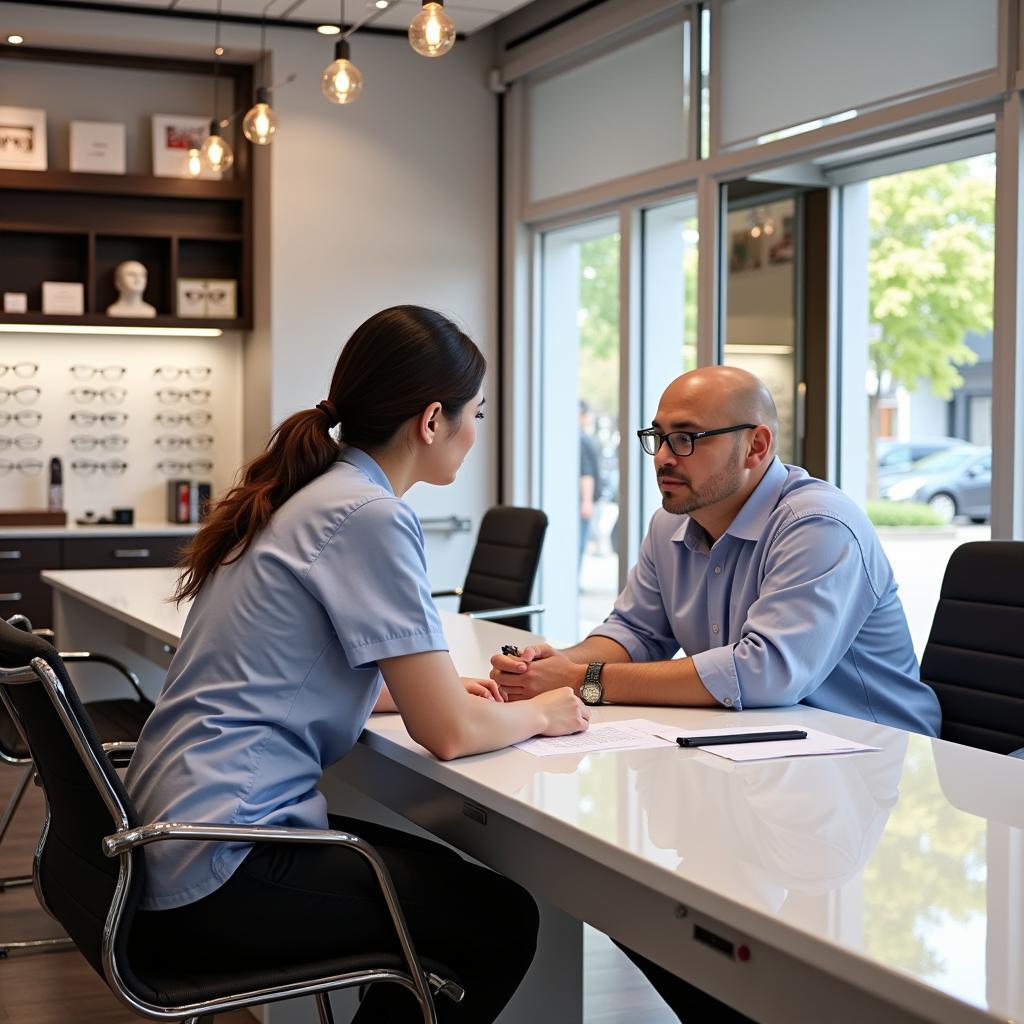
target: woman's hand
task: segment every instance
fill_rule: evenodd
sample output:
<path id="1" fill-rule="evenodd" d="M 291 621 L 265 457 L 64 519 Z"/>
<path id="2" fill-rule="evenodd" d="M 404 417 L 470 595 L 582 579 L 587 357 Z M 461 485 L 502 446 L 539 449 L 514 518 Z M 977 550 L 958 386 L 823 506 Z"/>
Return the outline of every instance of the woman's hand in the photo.
<path id="1" fill-rule="evenodd" d="M 504 702 L 504 697 L 497 683 L 490 679 L 479 679 L 468 677 L 460 677 L 461 682 L 468 694 L 498 702 Z"/>
<path id="2" fill-rule="evenodd" d="M 539 706 L 546 717 L 547 725 L 540 734 L 544 736 L 561 736 L 584 731 L 589 727 L 590 709 L 575 694 L 569 686 L 544 692 L 533 698 L 531 702 Z"/>

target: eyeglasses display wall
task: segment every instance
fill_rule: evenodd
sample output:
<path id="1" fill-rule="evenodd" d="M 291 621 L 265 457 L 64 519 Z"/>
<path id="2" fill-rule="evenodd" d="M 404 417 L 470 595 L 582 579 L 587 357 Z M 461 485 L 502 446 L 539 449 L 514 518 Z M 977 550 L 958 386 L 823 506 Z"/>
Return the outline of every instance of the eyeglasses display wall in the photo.
<path id="1" fill-rule="evenodd" d="M 0 344 L 0 508 L 46 508 L 51 457 L 62 460 L 64 504 L 70 522 L 90 511 L 102 516 L 114 508 L 134 508 L 136 521 L 166 521 L 168 482 L 197 481 L 216 498 L 228 489 L 241 462 L 241 337 L 228 334 L 215 339 L 126 337 L 113 338 L 48 335 L 5 335 Z"/>

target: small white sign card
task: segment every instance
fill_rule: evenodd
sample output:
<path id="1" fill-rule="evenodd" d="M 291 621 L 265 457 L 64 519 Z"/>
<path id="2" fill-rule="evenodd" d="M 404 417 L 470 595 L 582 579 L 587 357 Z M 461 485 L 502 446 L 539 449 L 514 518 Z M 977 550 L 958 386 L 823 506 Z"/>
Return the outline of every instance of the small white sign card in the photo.
<path id="1" fill-rule="evenodd" d="M 44 281 L 42 285 L 42 313 L 52 315 L 82 315 L 84 311 L 84 284 L 77 282 L 56 282 Z"/>
<path id="2" fill-rule="evenodd" d="M 41 109 L 0 106 L 0 168 L 45 171 L 47 166 L 46 113 Z"/>
<path id="3" fill-rule="evenodd" d="M 188 171 L 188 153 L 191 148 L 200 149 L 209 132 L 210 117 L 195 115 L 177 115 L 153 114 L 152 119 L 152 155 L 154 176 L 192 178 Z M 211 170 L 204 165 L 198 177 L 209 179 L 220 179 L 221 172 Z"/>
<path id="4" fill-rule="evenodd" d="M 120 123 L 83 121 L 72 121 L 70 127 L 70 168 L 72 172 L 122 174 L 126 173 L 126 134 L 125 125 Z"/>

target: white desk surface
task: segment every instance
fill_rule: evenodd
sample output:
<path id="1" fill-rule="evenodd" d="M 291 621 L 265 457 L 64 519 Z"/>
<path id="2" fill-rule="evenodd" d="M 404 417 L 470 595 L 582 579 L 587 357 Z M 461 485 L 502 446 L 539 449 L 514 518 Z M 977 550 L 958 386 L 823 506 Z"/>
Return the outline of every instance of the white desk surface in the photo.
<path id="1" fill-rule="evenodd" d="M 705 752 L 669 748 L 536 758 L 513 748 L 441 764 L 411 740 L 397 715 L 376 716 L 361 741 L 382 755 L 667 896 L 723 920 L 797 958 L 936 1021 L 1024 1021 L 1024 762 L 801 706 L 743 713 L 714 710 L 595 708 L 594 722 L 641 716 L 689 728 L 774 723 L 803 724 L 884 748 L 877 753 L 737 765 Z M 55 588 L 165 642 L 176 643 L 186 613 L 166 601 L 174 581 L 174 569 L 50 571 L 43 575 Z M 454 660 L 463 674 L 485 674 L 489 658 L 505 641 L 524 642 L 526 635 L 500 625 L 442 613 Z"/>

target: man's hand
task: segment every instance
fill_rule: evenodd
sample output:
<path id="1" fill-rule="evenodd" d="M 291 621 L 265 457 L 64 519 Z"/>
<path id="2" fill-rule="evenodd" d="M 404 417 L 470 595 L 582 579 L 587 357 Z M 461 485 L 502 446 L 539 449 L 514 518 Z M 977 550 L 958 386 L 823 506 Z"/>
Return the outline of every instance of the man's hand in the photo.
<path id="1" fill-rule="evenodd" d="M 506 700 L 513 701 L 528 699 L 540 694 L 563 687 L 569 687 L 578 695 L 586 666 L 574 662 L 548 644 L 537 644 L 526 648 L 519 658 L 501 654 L 492 657 L 490 678 L 498 685 Z"/>
<path id="2" fill-rule="evenodd" d="M 468 677 L 459 677 L 467 693 L 479 697 L 503 703 L 505 699 L 497 683 L 491 679 L 479 679 Z"/>

